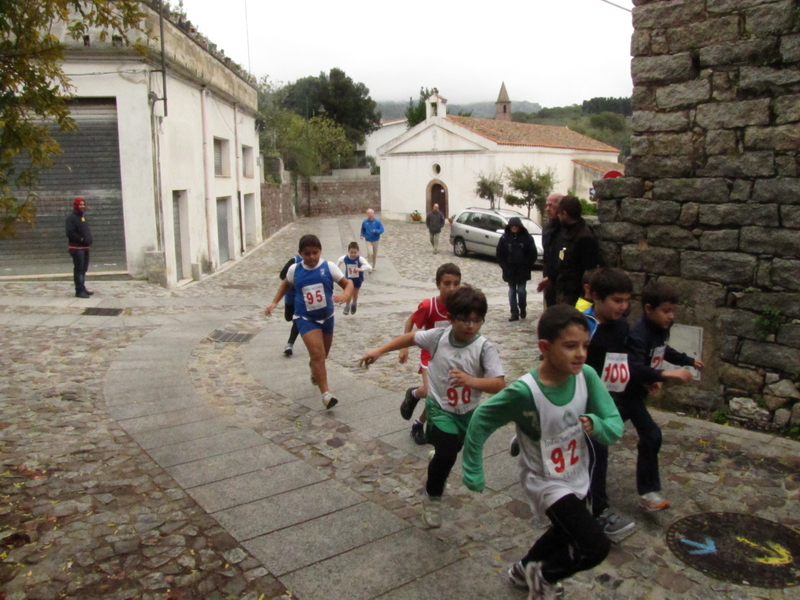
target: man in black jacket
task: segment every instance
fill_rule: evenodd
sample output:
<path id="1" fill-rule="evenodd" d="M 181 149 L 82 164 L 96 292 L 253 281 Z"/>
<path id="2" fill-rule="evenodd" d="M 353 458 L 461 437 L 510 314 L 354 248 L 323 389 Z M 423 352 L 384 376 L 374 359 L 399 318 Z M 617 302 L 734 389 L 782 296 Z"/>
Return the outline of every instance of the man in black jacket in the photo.
<path id="1" fill-rule="evenodd" d="M 433 253 L 437 255 L 440 233 L 444 226 L 445 218 L 443 213 L 439 209 L 439 204 L 434 204 L 431 211 L 426 218 L 426 225 L 429 231 L 430 242 L 433 249 Z"/>
<path id="2" fill-rule="evenodd" d="M 562 198 L 559 202 L 559 217 L 563 231 L 563 237 L 559 254 L 560 262 L 558 276 L 555 285 L 558 303 L 574 306 L 582 294 L 582 279 L 585 272 L 602 265 L 599 242 L 593 230 L 582 218 L 582 207 L 580 201 L 577 197 L 569 195 Z"/>
<path id="3" fill-rule="evenodd" d="M 86 206 L 85 200 L 77 196 L 73 202 L 73 211 L 66 219 L 66 234 L 68 238 L 68 249 L 73 261 L 74 268 L 73 272 L 76 295 L 79 298 L 89 298 L 94 292 L 87 290 L 85 286 L 85 277 L 89 263 L 89 249 L 93 241 L 92 235 L 84 214 Z"/>
<path id="4" fill-rule="evenodd" d="M 547 196 L 545 212 L 548 221 L 543 230 L 542 238 L 543 246 L 543 258 L 542 279 L 537 287 L 537 291 L 544 293 L 545 308 L 556 305 L 556 293 L 555 284 L 558 276 L 559 262 L 559 252 L 562 247 L 562 240 L 563 232 L 558 215 L 558 204 L 564 195 L 555 193 Z"/>
<path id="5" fill-rule="evenodd" d="M 511 315 L 510 321 L 517 321 L 521 318 L 526 318 L 526 287 L 527 281 L 531 279 L 531 270 L 538 257 L 538 253 L 532 237 L 518 217 L 511 217 L 497 246 L 496 256 L 501 267 L 504 281 L 508 283 L 509 289 L 509 300 Z"/>

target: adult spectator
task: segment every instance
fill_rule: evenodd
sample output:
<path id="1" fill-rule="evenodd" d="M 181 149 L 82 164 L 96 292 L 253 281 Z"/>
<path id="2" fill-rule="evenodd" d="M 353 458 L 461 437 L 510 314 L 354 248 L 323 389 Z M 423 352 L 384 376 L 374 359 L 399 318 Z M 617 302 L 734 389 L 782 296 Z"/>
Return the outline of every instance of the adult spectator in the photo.
<path id="1" fill-rule="evenodd" d="M 361 239 L 365 240 L 366 249 L 369 262 L 375 271 L 376 270 L 378 247 L 381 235 L 385 232 L 381 221 L 375 218 L 373 209 L 368 209 L 367 214 L 367 218 L 362 223 L 360 234 Z"/>
<path id="2" fill-rule="evenodd" d="M 439 205 L 434 203 L 432 210 L 426 217 L 426 225 L 429 231 L 430 242 L 432 246 L 434 255 L 438 253 L 438 248 L 440 233 L 444 226 L 445 220 L 444 214 L 439 209 Z"/>
<path id="3" fill-rule="evenodd" d="M 88 298 L 95 293 L 85 288 L 85 278 L 89 263 L 89 250 L 93 240 L 89 226 L 84 215 L 86 204 L 84 198 L 76 197 L 73 202 L 73 211 L 66 219 L 66 234 L 68 238 L 68 250 L 73 262 L 73 276 L 75 288 L 75 296 L 79 298 Z"/>
<path id="4" fill-rule="evenodd" d="M 556 293 L 555 284 L 558 276 L 559 264 L 559 252 L 562 247 L 563 232 L 558 214 L 558 203 L 565 196 L 555 193 L 547 196 L 545 211 L 548 220 L 543 230 L 542 238 L 543 248 L 543 277 L 537 287 L 537 291 L 544 293 L 545 308 L 556 304 Z"/>
<path id="5" fill-rule="evenodd" d="M 508 294 L 511 316 L 508 320 L 511 322 L 526 318 L 527 297 L 526 288 L 527 283 L 531 278 L 531 271 L 538 257 L 538 253 L 533 239 L 518 217 L 512 217 L 506 226 L 505 231 L 498 243 L 496 255 L 502 270 L 503 280 L 508 283 L 509 290 Z"/>
<path id="6" fill-rule="evenodd" d="M 557 303 L 574 306 L 582 294 L 582 281 L 584 272 L 591 270 L 602 265 L 599 241 L 591 227 L 582 219 L 582 207 L 580 201 L 577 197 L 569 195 L 563 197 L 558 204 L 558 214 L 563 231 L 562 247 L 560 251 L 560 264 L 556 283 Z"/>

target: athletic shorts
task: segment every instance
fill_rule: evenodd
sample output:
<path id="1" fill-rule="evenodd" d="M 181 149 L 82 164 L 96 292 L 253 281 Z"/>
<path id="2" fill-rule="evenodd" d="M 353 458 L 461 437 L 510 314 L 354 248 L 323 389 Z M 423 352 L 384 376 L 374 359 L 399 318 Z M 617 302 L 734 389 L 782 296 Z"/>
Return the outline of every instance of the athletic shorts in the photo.
<path id="1" fill-rule="evenodd" d="M 362 286 L 364 280 L 360 278 L 356 278 L 358 279 L 349 279 L 349 281 L 352 281 L 355 289 L 360 289 Z"/>
<path id="2" fill-rule="evenodd" d="M 300 335 L 303 336 L 307 333 L 316 329 L 320 329 L 323 334 L 333 334 L 334 330 L 334 317 L 332 316 L 321 323 L 314 321 L 308 320 L 304 318 L 298 317 L 294 319 Z"/>

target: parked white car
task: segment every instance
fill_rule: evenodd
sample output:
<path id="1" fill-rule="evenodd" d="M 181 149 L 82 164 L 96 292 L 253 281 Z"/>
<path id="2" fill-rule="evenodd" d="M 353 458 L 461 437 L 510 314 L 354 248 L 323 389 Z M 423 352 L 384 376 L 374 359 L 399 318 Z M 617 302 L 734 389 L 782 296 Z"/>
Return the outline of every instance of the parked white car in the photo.
<path id="1" fill-rule="evenodd" d="M 541 264 L 543 256 L 542 237 L 542 229 L 538 224 L 519 213 L 511 210 L 498 209 L 468 208 L 459 213 L 452 223 L 450 229 L 450 241 L 453 246 L 454 254 L 460 257 L 466 256 L 469 251 L 495 257 L 497 245 L 510 218 L 515 217 L 520 218 L 523 225 L 532 236 L 538 253 L 537 264 Z"/>

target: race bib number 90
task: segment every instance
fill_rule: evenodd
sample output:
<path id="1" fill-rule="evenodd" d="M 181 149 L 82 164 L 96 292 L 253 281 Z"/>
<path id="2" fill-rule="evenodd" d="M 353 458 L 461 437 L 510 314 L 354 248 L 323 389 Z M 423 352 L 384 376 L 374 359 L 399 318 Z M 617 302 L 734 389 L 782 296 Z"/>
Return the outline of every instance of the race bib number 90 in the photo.
<path id="1" fill-rule="evenodd" d="M 447 403 L 450 408 L 445 409 L 456 414 L 464 414 L 476 407 L 471 405 L 471 388 L 467 387 L 449 387 L 446 391 L 447 399 Z"/>
<path id="2" fill-rule="evenodd" d="M 602 373 L 602 381 L 606 389 L 610 392 L 623 392 L 625 389 L 630 378 L 630 375 L 626 353 L 607 353 Z"/>
<path id="3" fill-rule="evenodd" d="M 322 283 L 305 286 L 302 289 L 305 306 L 307 311 L 312 311 L 325 308 L 327 305 L 327 300 L 325 294 L 324 287 Z"/>

